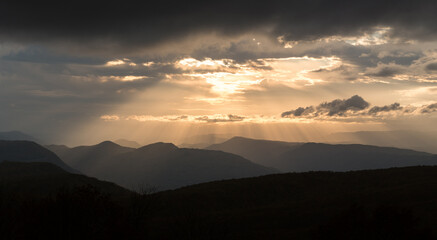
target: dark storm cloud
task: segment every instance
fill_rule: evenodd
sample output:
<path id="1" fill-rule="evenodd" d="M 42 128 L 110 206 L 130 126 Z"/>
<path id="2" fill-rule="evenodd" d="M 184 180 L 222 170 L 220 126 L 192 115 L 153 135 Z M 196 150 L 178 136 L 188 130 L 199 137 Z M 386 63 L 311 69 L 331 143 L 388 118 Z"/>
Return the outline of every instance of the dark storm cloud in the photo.
<path id="1" fill-rule="evenodd" d="M 366 102 L 361 96 L 355 95 L 348 99 L 337 99 L 330 102 L 326 102 L 321 104 L 317 107 L 318 109 L 327 110 L 328 110 L 328 115 L 330 116 L 337 115 L 341 115 L 345 112 L 349 110 L 355 111 L 360 110 L 362 110 L 368 107 L 370 103 Z"/>
<path id="2" fill-rule="evenodd" d="M 54 52 L 50 49 L 39 46 L 29 46 L 29 47 L 16 51 L 11 52 L 1 57 L 1 59 L 8 61 L 23 62 L 45 63 L 50 64 L 62 64 L 67 63 L 84 64 L 95 65 L 107 63 L 102 58 L 90 57 L 80 57 L 63 54 L 58 53 Z"/>
<path id="3" fill-rule="evenodd" d="M 300 107 L 294 110 L 288 111 L 281 114 L 282 117 L 293 117 L 290 115 L 297 116 L 304 116 L 312 114 L 316 116 L 321 115 L 333 116 L 335 115 L 340 116 L 344 115 L 348 111 L 359 111 L 368 108 L 369 104 L 361 96 L 355 95 L 348 99 L 337 99 L 330 102 L 326 102 L 322 103 L 315 107 L 311 106 L 304 108 Z"/>
<path id="4" fill-rule="evenodd" d="M 335 35 L 354 35 L 369 31 L 376 26 L 392 26 L 394 35 L 414 39 L 433 39 L 437 33 L 436 2 L 429 0 L 416 1 L 400 0 L 380 1 L 376 0 L 356 1 L 336 0 L 332 1 L 322 0 L 298 1 L 233 1 L 198 1 L 189 3 L 182 1 L 158 1 L 152 4 L 140 5 L 128 2 L 122 2 L 98 4 L 90 2 L 62 2 L 46 4 L 40 1 L 25 5 L 11 2 L 1 4 L 0 25 L 0 36 L 2 40 L 7 40 L 27 42 L 42 41 L 51 43 L 61 41 L 84 43 L 95 48 L 133 48 L 137 46 L 149 46 L 168 41 L 178 41 L 183 37 L 198 33 L 217 33 L 225 35 L 234 35 L 254 31 L 268 31 L 275 37 L 284 35 L 285 40 L 310 40 Z"/>
<path id="5" fill-rule="evenodd" d="M 437 111 L 437 103 L 419 106 L 411 106 L 413 105 L 402 106 L 398 103 L 382 106 L 375 106 L 369 109 L 369 103 L 359 96 L 355 95 L 348 99 L 337 99 L 330 102 L 325 102 L 315 106 L 299 107 L 294 110 L 281 113 L 282 118 L 294 118 L 321 119 L 334 119 L 338 117 L 352 118 L 358 119 L 362 117 L 380 117 L 402 115 L 408 116 L 406 115 L 414 116 L 432 113 Z"/>

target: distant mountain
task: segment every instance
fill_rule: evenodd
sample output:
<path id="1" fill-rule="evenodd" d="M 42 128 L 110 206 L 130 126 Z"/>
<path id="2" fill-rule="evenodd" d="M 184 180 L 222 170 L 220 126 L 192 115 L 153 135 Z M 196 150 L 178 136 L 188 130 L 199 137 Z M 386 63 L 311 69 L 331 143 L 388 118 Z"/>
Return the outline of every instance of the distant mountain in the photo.
<path id="1" fill-rule="evenodd" d="M 83 173 L 92 176 L 99 177 L 89 173 L 99 172 L 102 164 L 103 164 L 110 159 L 115 155 L 122 153 L 128 152 L 134 150 L 134 148 L 123 147 L 110 141 L 105 141 L 101 143 L 93 146 L 80 146 L 72 148 L 69 148 L 65 146 L 53 145 L 45 146 L 50 150 L 54 152 L 64 161 L 72 167 L 77 169 Z"/>
<path id="2" fill-rule="evenodd" d="M 124 139 L 118 139 L 113 142 L 121 146 L 133 148 L 137 148 L 141 147 L 141 145 L 135 141 L 128 140 Z"/>
<path id="3" fill-rule="evenodd" d="M 172 144 L 168 143 L 158 143 L 152 144 L 136 149 L 123 147 L 111 142 L 105 142 L 92 146 L 83 146 L 74 148 L 67 150 L 57 147 L 49 148 L 56 152 L 62 159 L 75 168 L 88 175 L 96 177 L 100 179 L 108 180 L 129 188 L 135 188 L 143 184 L 157 186 L 160 190 L 179 187 L 208 181 L 264 175 L 277 172 L 277 171 L 266 167 L 255 164 L 239 156 L 233 154 L 217 151 L 179 148 Z"/>
<path id="4" fill-rule="evenodd" d="M 437 156 L 432 154 L 410 150 L 386 147 L 382 147 L 354 144 L 347 145 L 339 144 L 335 145 L 316 143 L 307 143 L 283 153 L 275 161 L 277 164 L 278 169 L 285 171 L 295 171 L 299 172 L 306 171 L 342 171 L 399 167 L 425 165 L 437 165 Z"/>
<path id="5" fill-rule="evenodd" d="M 220 143 L 228 139 L 229 139 L 230 136 L 225 134 L 207 134 L 203 135 L 195 135 L 184 139 L 182 144 L 177 145 L 182 148 L 195 148 L 202 149 L 207 147 L 211 145 L 212 144 Z"/>
<path id="6" fill-rule="evenodd" d="M 349 143 L 383 146 L 403 148 L 411 149 L 428 152 L 432 153 L 437 154 L 437 132 L 427 132 L 413 131 L 407 130 L 409 131 L 369 131 L 347 132 L 340 132 L 331 134 L 325 138 L 330 139 L 329 143 Z"/>
<path id="7" fill-rule="evenodd" d="M 63 152 L 71 150 L 70 149 L 69 147 L 65 145 L 60 145 L 52 144 L 50 145 L 45 145 L 44 147 L 57 154 L 60 153 L 62 154 Z"/>
<path id="8" fill-rule="evenodd" d="M 234 137 L 224 142 L 218 144 L 214 144 L 205 148 L 209 150 L 218 150 L 239 155 L 252 161 L 258 164 L 271 167 L 277 167 L 277 164 L 273 161 L 285 152 L 298 147 L 304 143 L 297 143 L 277 141 L 263 140 L 253 139 L 241 137 Z"/>
<path id="9" fill-rule="evenodd" d="M 31 136 L 18 131 L 9 131 L 7 132 L 0 132 L 0 140 L 17 141 L 15 140 L 30 141 L 37 142 L 39 141 L 35 138 Z"/>
<path id="10" fill-rule="evenodd" d="M 83 175 L 70 173 L 51 163 L 45 162 L 13 162 L 5 161 L 0 163 L 0 187 L 3 192 L 18 194 L 44 197 L 57 192 L 62 188 L 70 187 L 69 188 L 84 186 L 92 186 L 98 189 L 104 193 L 108 193 L 117 197 L 121 197 L 129 193 L 129 191 L 112 183 L 98 180 L 98 179 L 87 177 Z"/>
<path id="11" fill-rule="evenodd" d="M 348 145 L 342 144 L 300 143 L 292 143 L 262 140 L 257 140 L 237 137 L 220 144 L 212 145 L 206 149 L 220 150 L 240 155 L 259 164 L 275 168 L 285 172 L 296 171 L 296 172 L 321 170 L 326 171 L 342 171 L 385 168 L 424 165 L 437 165 L 437 156 L 432 154 L 410 150 L 387 147 L 381 147 L 365 145 L 351 144 Z"/>
<path id="12" fill-rule="evenodd" d="M 54 164 L 59 167 L 69 172 L 73 173 L 77 173 L 77 171 L 66 164 L 54 153 L 38 144 L 34 142 L 26 141 L 8 141 L 0 140 L 0 162 L 6 161 L 17 162 L 45 162 Z"/>

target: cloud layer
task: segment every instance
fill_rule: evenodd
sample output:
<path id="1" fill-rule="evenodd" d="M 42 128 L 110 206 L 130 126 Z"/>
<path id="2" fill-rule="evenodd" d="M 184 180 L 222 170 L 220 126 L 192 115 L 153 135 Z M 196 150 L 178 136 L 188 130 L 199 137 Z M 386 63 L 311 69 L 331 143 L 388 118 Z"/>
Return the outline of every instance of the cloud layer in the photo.
<path id="1" fill-rule="evenodd" d="M 437 103 L 423 105 L 421 106 L 402 106 L 398 103 L 382 106 L 374 106 L 370 108 L 370 104 L 361 97 L 357 95 L 355 95 L 347 99 L 336 99 L 330 102 L 324 102 L 316 106 L 299 107 L 293 110 L 282 112 L 281 117 L 286 118 L 296 118 L 317 119 L 321 120 L 325 119 L 358 118 L 383 118 L 396 117 L 408 115 L 418 115 L 437 111 Z"/>

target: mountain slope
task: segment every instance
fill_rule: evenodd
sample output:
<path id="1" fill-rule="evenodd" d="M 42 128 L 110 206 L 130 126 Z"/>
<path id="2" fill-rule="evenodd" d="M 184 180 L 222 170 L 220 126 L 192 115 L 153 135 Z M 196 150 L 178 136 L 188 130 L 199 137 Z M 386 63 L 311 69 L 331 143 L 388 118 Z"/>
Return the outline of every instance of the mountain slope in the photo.
<path id="1" fill-rule="evenodd" d="M 134 150 L 133 148 L 123 147 L 110 141 L 105 141 L 93 146 L 82 146 L 71 148 L 65 146 L 59 145 L 50 145 L 46 147 L 56 153 L 63 160 L 71 166 L 86 174 L 90 172 L 98 171 L 99 165 L 101 161 L 105 161 L 113 156 L 117 154 L 128 152 Z"/>
<path id="2" fill-rule="evenodd" d="M 229 135 L 225 134 L 207 134 L 203 135 L 196 135 L 184 138 L 182 143 L 177 145 L 181 148 L 195 148 L 202 149 L 207 147 L 213 144 L 216 144 L 224 141 L 230 137 Z"/>
<path id="3" fill-rule="evenodd" d="M 142 146 L 138 143 L 138 142 L 125 139 L 118 139 L 113 142 L 121 146 L 133 148 L 138 148 Z"/>
<path id="4" fill-rule="evenodd" d="M 295 143 L 278 141 L 262 140 L 252 139 L 241 137 L 234 137 L 224 142 L 219 144 L 213 144 L 205 149 L 212 150 L 218 150 L 239 155 L 252 161 L 258 164 L 271 167 L 278 167 L 274 160 L 283 153 L 290 150 L 302 145 L 302 143 Z"/>
<path id="5" fill-rule="evenodd" d="M 87 177 L 83 175 L 70 173 L 51 163 L 45 162 L 13 162 L 5 161 L 0 163 L 0 187 L 3 192 L 31 196 L 48 196 L 59 191 L 62 188 L 68 187 L 71 188 L 83 186 L 92 186 L 100 190 L 104 193 L 108 193 L 117 197 L 121 197 L 129 193 L 129 191 L 109 182 L 105 182 L 94 178 Z"/>
<path id="6" fill-rule="evenodd" d="M 306 143 L 299 147 L 288 151 L 282 154 L 277 158 L 278 168 L 284 171 L 317 171 L 321 170 L 328 171 L 342 171 L 399 167 L 425 165 L 437 165 L 437 156 L 427 153 L 410 150 L 386 147 L 380 147 L 356 144 L 344 145 L 340 144 L 336 145 L 316 143 Z"/>
<path id="7" fill-rule="evenodd" d="M 77 171 L 73 169 L 62 161 L 56 154 L 34 142 L 26 141 L 6 141 L 0 140 L 0 162 L 6 161 L 19 162 L 46 162 L 54 164 L 69 172 L 76 173 Z"/>
<path id="8" fill-rule="evenodd" d="M 275 170 L 255 164 L 237 155 L 216 151 L 193 149 L 181 149 L 172 144 L 166 143 L 157 143 L 148 145 L 137 149 L 125 148 L 109 142 L 106 142 L 93 146 L 74 148 L 69 151 L 61 151 L 58 153 L 65 161 L 85 174 L 96 177 L 100 179 L 108 180 L 129 188 L 136 188 L 142 185 L 152 185 L 157 187 L 161 190 L 164 189 L 175 188 L 192 184 L 216 180 L 264 175 L 277 172 Z"/>
<path id="9" fill-rule="evenodd" d="M 330 139 L 330 143 L 346 143 L 348 144 L 353 143 L 369 145 L 383 146 L 403 148 L 412 149 L 419 151 L 423 151 L 432 153 L 437 155 L 437 132 L 433 131 L 428 132 L 410 131 L 360 131 L 356 132 L 340 132 L 331 134 L 325 138 Z"/>
<path id="10" fill-rule="evenodd" d="M 7 132 L 0 132 L 0 140 L 16 141 L 19 140 L 24 141 L 28 141 L 39 142 L 35 138 L 31 136 L 18 131 L 9 131 Z"/>

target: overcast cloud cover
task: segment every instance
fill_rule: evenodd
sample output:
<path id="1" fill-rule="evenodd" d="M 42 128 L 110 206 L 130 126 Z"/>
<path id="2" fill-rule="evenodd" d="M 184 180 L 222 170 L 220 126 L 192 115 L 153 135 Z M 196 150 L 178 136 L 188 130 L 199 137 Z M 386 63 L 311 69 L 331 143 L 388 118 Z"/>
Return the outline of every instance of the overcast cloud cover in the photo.
<path id="1" fill-rule="evenodd" d="M 379 1 L 375 0 L 351 1 L 341 0 L 277 1 L 259 2 L 258 1 L 197 1 L 188 3 L 179 1 L 160 1 L 139 5 L 129 1 L 113 3 L 96 3 L 81 1 L 66 4 L 62 2 L 52 3 L 37 2 L 26 5 L 10 1 L 2 4 L 2 13 L 0 19 L 1 36 L 5 39 L 27 42 L 40 41 L 55 41 L 78 42 L 93 46 L 103 43 L 111 44 L 117 47 L 125 47 L 141 45 L 152 45 L 199 33 L 215 32 L 226 35 L 238 35 L 251 31 L 265 31 L 275 37 L 284 36 L 286 40 L 313 40 L 333 35 L 347 36 L 360 35 L 371 30 L 376 26 L 389 26 L 393 28 L 392 36 L 408 39 L 418 39 L 433 40 L 437 32 L 435 13 L 437 9 L 434 0 L 413 1 L 403 0 Z"/>
<path id="2" fill-rule="evenodd" d="M 2 2 L 0 10 L 0 123 L 4 130 L 23 130 L 57 140 L 68 131 L 79 131 L 90 122 L 104 121 L 103 116 L 154 116 L 157 121 L 165 116 L 186 116 L 179 120 L 208 124 L 235 124 L 256 119 L 277 119 L 295 117 L 324 116 L 332 118 L 345 117 L 353 113 L 373 118 L 391 113 L 391 118 L 407 115 L 419 118 L 435 118 L 434 105 L 437 101 L 437 5 L 435 1 L 339 1 L 310 0 L 306 1 L 219 1 L 180 2 L 164 1 L 139 5 L 132 2 L 111 3 L 71 2 L 21 4 L 16 1 Z"/>

